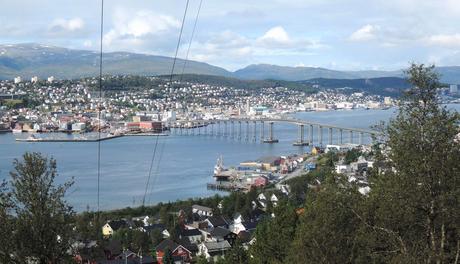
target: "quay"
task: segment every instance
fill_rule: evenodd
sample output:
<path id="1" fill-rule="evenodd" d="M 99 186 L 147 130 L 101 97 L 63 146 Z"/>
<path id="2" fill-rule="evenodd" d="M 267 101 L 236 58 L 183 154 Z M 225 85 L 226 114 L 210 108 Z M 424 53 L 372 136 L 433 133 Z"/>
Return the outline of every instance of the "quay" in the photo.
<path id="1" fill-rule="evenodd" d="M 168 134 L 166 133 L 127 133 L 125 134 L 121 135 L 123 136 L 168 136 Z"/>
<path id="2" fill-rule="evenodd" d="M 42 138 L 30 138 L 22 139 L 16 138 L 16 141 L 21 142 L 96 142 L 108 140 L 121 137 L 124 135 L 117 135 L 115 136 L 110 136 L 101 138 L 89 139 L 70 139 Z"/>
<path id="3" fill-rule="evenodd" d="M 168 136 L 168 134 L 164 133 L 125 133 L 127 134 L 122 134 L 109 136 L 105 137 L 88 139 L 86 138 L 73 138 L 75 139 L 67 138 L 36 138 L 32 137 L 26 138 L 16 138 L 17 143 L 18 142 L 96 142 L 108 140 L 122 137 L 127 136 Z"/>
<path id="4" fill-rule="evenodd" d="M 213 190 L 228 191 L 234 192 L 235 191 L 247 191 L 247 189 L 242 187 L 237 186 L 239 185 L 220 183 L 207 183 L 207 189 Z"/>

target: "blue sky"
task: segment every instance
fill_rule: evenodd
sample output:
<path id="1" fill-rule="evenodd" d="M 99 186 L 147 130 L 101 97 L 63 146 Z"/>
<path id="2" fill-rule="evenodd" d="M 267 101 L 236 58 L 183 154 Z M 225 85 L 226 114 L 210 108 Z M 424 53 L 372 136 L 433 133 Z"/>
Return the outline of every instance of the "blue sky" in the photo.
<path id="1" fill-rule="evenodd" d="M 336 0 L 203 0 L 202 10 L 190 54 L 191 59 L 202 61 L 233 70 L 252 64 L 263 63 L 291 66 L 310 66 L 344 70 L 394 70 L 406 67 L 411 61 L 444 65 L 460 65 L 460 0 L 370 0 L 366 1 L 350 0 L 346 1 Z M 0 18 L 0 44 L 31 42 L 74 48 L 94 50 L 98 49 L 100 1 L 96 0 L 19 0 L 15 1 L 2 1 L 2 14 Z M 128 51 L 169 56 L 173 56 L 186 0 L 105 0 L 104 51 Z M 189 11 L 184 30 L 184 37 L 179 55 L 183 57 L 188 45 L 197 8 L 200 0 L 190 0 Z"/>

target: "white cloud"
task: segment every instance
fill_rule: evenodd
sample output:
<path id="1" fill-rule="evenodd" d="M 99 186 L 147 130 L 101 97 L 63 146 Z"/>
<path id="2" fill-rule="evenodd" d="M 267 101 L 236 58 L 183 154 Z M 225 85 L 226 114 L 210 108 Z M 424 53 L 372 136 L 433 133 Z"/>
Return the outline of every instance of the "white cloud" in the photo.
<path id="1" fill-rule="evenodd" d="M 283 27 L 279 26 L 270 29 L 261 37 L 257 40 L 261 43 L 266 43 L 271 44 L 269 43 L 282 44 L 287 44 L 291 43 L 291 40 L 288 34 Z"/>
<path id="2" fill-rule="evenodd" d="M 141 46 L 146 43 L 150 42 L 156 37 L 167 34 L 172 30 L 180 27 L 180 21 L 171 16 L 156 13 L 152 11 L 138 11 L 133 13 L 129 13 L 121 9 L 116 9 L 116 10 L 112 18 L 113 22 L 113 28 L 108 31 L 104 36 L 104 44 L 109 46 L 113 44 L 116 46 L 126 48 L 132 45 Z"/>
<path id="3" fill-rule="evenodd" d="M 50 29 L 51 32 L 73 32 L 78 31 L 83 29 L 85 24 L 82 18 L 76 17 L 77 18 L 67 19 L 59 18 L 54 20 L 51 24 Z"/>
<path id="4" fill-rule="evenodd" d="M 255 44 L 257 46 L 260 48 L 264 48 L 271 52 L 283 50 L 298 50 L 296 51 L 302 50 L 320 47 L 319 43 L 314 42 L 306 39 L 296 38 L 297 39 L 291 38 L 284 28 L 280 26 L 275 27 L 271 28 L 267 31 L 260 37 L 256 39 Z"/>
<path id="5" fill-rule="evenodd" d="M 378 27 L 380 26 L 376 26 L 369 24 L 367 24 L 354 32 L 349 36 L 349 40 L 354 41 L 358 41 L 356 42 L 363 41 L 368 41 L 376 38 L 376 35 L 380 28 Z"/>
<path id="6" fill-rule="evenodd" d="M 430 45 L 452 48 L 460 48 L 460 34 L 456 33 L 458 34 L 439 34 L 430 36 L 426 38 L 426 42 Z"/>
<path id="7" fill-rule="evenodd" d="M 190 54 L 190 58 L 196 60 L 203 61 L 214 64 L 221 65 L 222 61 L 225 61 L 227 65 L 239 65 L 256 62 L 258 57 L 263 58 L 267 56 L 281 56 L 292 55 L 296 56 L 301 55 L 306 56 L 313 54 L 309 51 L 323 46 L 322 44 L 305 39 L 295 38 L 291 38 L 283 27 L 279 26 L 268 29 L 261 37 L 250 38 L 227 30 L 203 42 L 194 42 Z"/>

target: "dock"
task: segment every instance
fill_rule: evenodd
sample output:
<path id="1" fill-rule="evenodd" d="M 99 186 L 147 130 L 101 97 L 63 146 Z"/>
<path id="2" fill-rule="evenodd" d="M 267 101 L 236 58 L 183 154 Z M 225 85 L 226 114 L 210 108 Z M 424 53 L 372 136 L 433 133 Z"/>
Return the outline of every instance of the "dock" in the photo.
<path id="1" fill-rule="evenodd" d="M 110 136 L 101 138 L 89 139 L 71 139 L 47 138 L 36 138 L 16 139 L 17 142 L 96 142 L 108 140 L 121 137 L 124 135 L 117 135 L 115 136 Z"/>
<path id="2" fill-rule="evenodd" d="M 89 138 L 91 139 L 85 138 L 29 138 L 16 138 L 17 143 L 18 142 L 96 142 L 108 140 L 122 137 L 127 136 L 167 136 L 170 134 L 164 133 L 125 133 L 127 134 L 122 134 L 114 135 L 98 138 Z"/>
<path id="3" fill-rule="evenodd" d="M 228 191 L 232 192 L 245 191 L 248 189 L 234 184 L 212 183 L 207 183 L 207 189 L 213 190 Z"/>
<path id="4" fill-rule="evenodd" d="M 125 133 L 127 134 L 123 134 L 123 136 L 167 136 L 170 134 L 164 133 Z"/>

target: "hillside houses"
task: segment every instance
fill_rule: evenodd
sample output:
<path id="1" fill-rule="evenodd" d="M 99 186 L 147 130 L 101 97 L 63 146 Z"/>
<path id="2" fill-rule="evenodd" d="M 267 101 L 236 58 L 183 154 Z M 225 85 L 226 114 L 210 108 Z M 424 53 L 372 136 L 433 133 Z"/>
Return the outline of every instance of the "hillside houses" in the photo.
<path id="1" fill-rule="evenodd" d="M 134 217 L 130 219 L 115 219 L 108 221 L 102 228 L 102 233 L 108 242 L 104 250 L 106 259 L 97 263 L 116 263 L 120 260 L 126 260 L 130 263 L 138 263 L 141 256 L 145 260 L 149 257 L 155 256 L 155 263 L 164 263 L 164 259 L 172 260 L 176 263 L 191 263 L 200 256 L 210 261 L 216 261 L 221 258 L 230 250 L 237 240 L 246 248 L 253 239 L 257 225 L 266 217 L 274 217 L 266 211 L 270 203 L 273 207 L 280 201 L 279 193 L 260 193 L 255 198 L 249 211 L 244 214 L 238 212 L 229 217 L 218 212 L 213 212 L 212 208 L 198 204 L 193 205 L 186 209 L 173 213 L 178 218 L 174 226 L 162 224 L 157 216 L 148 216 Z M 134 250 L 122 246 L 117 235 L 123 229 L 147 234 L 149 238 L 155 229 L 161 236 L 159 241 L 153 247 L 155 255 L 145 252 L 143 256 Z"/>

